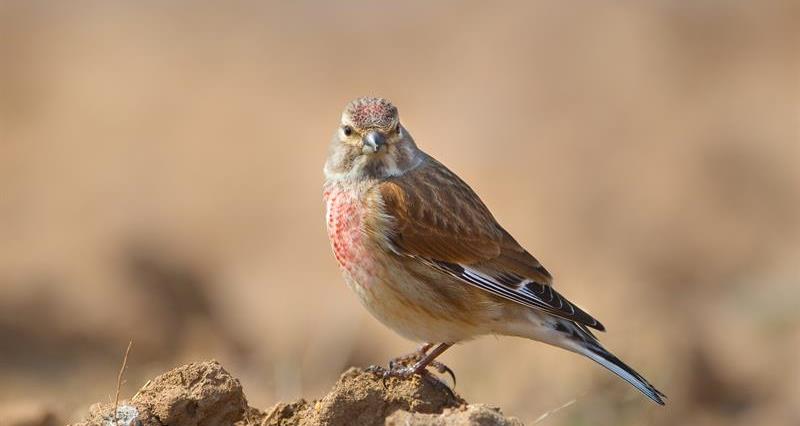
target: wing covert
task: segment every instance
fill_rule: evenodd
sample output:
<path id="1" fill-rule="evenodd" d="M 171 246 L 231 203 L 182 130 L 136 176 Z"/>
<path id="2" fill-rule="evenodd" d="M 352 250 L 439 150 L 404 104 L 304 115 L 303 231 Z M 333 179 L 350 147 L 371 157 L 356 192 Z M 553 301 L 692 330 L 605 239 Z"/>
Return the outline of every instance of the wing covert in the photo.
<path id="1" fill-rule="evenodd" d="M 488 209 L 468 185 L 436 160 L 429 158 L 428 163 L 404 174 L 401 178 L 390 179 L 378 185 L 384 213 L 389 217 L 392 228 L 390 239 L 397 253 L 415 258 L 433 268 L 498 296 L 602 331 L 604 328 L 601 323 L 563 297 L 551 287 L 552 278 L 548 271 L 498 224 Z"/>

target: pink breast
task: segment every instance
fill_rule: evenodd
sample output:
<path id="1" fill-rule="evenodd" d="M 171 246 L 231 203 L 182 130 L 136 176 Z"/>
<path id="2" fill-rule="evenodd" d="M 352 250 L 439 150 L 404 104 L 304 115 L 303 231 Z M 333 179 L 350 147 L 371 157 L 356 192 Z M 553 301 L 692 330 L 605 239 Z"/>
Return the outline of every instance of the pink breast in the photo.
<path id="1" fill-rule="evenodd" d="M 352 273 L 358 272 L 357 267 L 365 265 L 368 261 L 364 245 L 365 239 L 362 228 L 365 210 L 361 203 L 355 195 L 339 188 L 333 188 L 325 191 L 325 196 L 327 207 L 327 229 L 335 257 L 342 268 Z"/>

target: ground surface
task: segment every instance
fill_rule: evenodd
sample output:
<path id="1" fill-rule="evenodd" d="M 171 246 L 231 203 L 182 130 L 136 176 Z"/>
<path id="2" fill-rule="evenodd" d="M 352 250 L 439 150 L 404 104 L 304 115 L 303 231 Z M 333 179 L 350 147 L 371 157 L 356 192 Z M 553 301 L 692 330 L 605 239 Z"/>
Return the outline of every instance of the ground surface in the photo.
<path id="1" fill-rule="evenodd" d="M 321 399 L 314 401 L 299 400 L 289 403 L 282 402 L 264 411 L 249 406 L 239 380 L 233 377 L 216 360 L 184 365 L 148 381 L 130 400 L 122 401 L 118 404 L 110 403 L 93 405 L 85 420 L 72 426 L 111 425 L 116 410 L 118 424 L 126 426 L 251 425 L 279 426 L 300 425 L 420 425 L 433 426 L 456 425 L 523 425 L 517 419 L 504 417 L 498 409 L 468 403 L 436 379 L 416 377 L 406 380 L 391 378 L 384 381 L 379 373 L 353 368 L 343 373 L 330 392 Z"/>

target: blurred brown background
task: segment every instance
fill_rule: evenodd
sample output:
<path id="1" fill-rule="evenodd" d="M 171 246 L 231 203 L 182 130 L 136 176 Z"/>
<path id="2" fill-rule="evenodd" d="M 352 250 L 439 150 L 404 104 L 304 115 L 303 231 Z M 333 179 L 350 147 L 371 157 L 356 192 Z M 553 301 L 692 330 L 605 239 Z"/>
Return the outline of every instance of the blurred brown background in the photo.
<path id="1" fill-rule="evenodd" d="M 324 231 L 321 168 L 343 104 L 356 96 L 377 95 L 392 98 L 418 144 L 468 180 L 503 224 L 556 274 L 558 289 L 601 319 L 610 330 L 600 338 L 671 397 L 666 408 L 659 408 L 592 362 L 540 344 L 511 338 L 486 338 L 452 349 L 441 358 L 459 374 L 458 390 L 469 400 L 498 406 L 527 422 L 572 400 L 573 404 L 540 421 L 552 425 L 671 424 L 787 424 L 800 422 L 800 273 L 800 6 L 795 2 L 538 2 L 491 4 L 484 2 L 197 2 L 183 1 L 51 2 L 0 0 L 0 410 L 43 406 L 69 421 L 85 413 L 89 403 L 112 398 L 121 357 L 129 338 L 135 340 L 122 397 L 129 396 L 148 378 L 182 362 L 216 357 L 241 380 L 252 405 L 266 408 L 281 399 L 320 396 L 346 366 L 381 363 L 414 347 L 369 317 L 341 280 Z"/>

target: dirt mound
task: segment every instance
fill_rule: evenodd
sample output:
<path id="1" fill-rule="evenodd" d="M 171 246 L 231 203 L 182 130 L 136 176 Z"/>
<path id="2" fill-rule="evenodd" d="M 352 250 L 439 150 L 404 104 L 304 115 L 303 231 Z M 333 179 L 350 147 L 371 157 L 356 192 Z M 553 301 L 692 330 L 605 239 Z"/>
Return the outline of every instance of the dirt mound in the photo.
<path id="1" fill-rule="evenodd" d="M 218 425 L 233 424 L 243 418 L 248 406 L 239 381 L 233 377 L 216 361 L 207 361 L 200 363 L 191 363 L 172 370 L 148 382 L 128 401 L 121 401 L 116 411 L 118 425 L 125 426 L 202 425 Z M 92 405 L 88 419 L 74 426 L 105 425 L 113 424 L 114 403 Z"/>
<path id="2" fill-rule="evenodd" d="M 116 410 L 117 423 L 122 426 L 257 425 L 269 426 L 312 425 L 416 425 L 433 426 L 456 425 L 523 425 L 519 420 L 504 417 L 499 410 L 481 405 L 470 405 L 443 384 L 434 380 L 417 377 L 406 380 L 391 378 L 383 380 L 378 371 L 368 371 L 352 368 L 343 374 L 328 394 L 316 401 L 299 400 L 291 403 L 279 403 L 265 411 L 249 407 L 239 381 L 231 375 L 215 360 L 178 367 L 150 381 L 129 400 L 120 402 Z M 114 403 L 92 405 L 88 418 L 72 426 L 114 425 Z"/>

